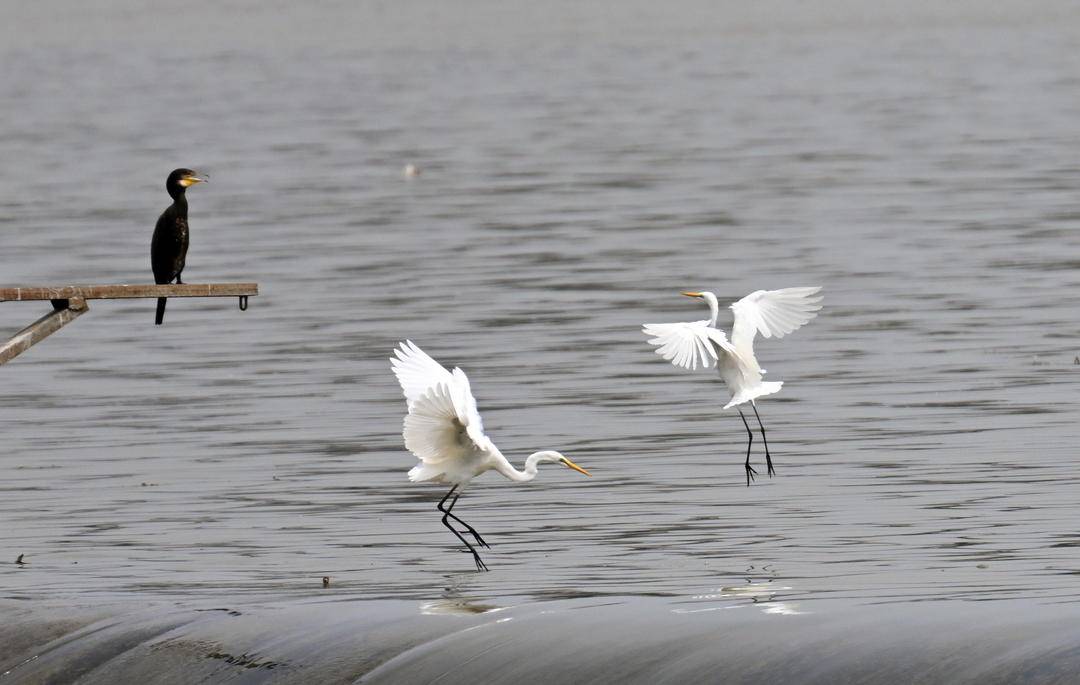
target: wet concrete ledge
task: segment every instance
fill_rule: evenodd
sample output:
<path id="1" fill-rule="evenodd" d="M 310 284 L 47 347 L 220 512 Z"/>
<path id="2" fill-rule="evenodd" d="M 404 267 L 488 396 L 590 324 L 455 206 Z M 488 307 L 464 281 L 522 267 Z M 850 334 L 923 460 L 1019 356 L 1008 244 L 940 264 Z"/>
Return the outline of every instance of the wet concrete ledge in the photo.
<path id="1" fill-rule="evenodd" d="M 14 600 L 0 601 L 0 683 L 103 683 L 435 683 L 442 685 L 489 683 L 842 683 L 1074 683 L 1080 670 L 1080 606 L 1016 601 L 972 602 L 952 601 L 846 606 L 823 602 L 809 610 L 796 610 L 778 603 L 689 603 L 666 599 L 615 597 L 556 601 L 499 608 L 452 600 L 430 602 L 346 600 L 195 608 L 125 603 L 93 608 Z"/>

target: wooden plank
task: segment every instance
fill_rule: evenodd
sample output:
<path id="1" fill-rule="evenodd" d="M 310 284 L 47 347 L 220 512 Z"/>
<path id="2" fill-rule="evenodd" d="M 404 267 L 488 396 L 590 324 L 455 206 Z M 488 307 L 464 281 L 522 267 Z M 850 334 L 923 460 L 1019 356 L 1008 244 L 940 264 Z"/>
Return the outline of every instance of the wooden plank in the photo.
<path id="1" fill-rule="evenodd" d="M 9 361 L 58 330 L 88 310 L 88 304 L 82 298 L 72 298 L 67 300 L 59 299 L 53 302 L 54 310 L 18 333 L 5 343 L 0 343 L 0 365 Z"/>
<path id="2" fill-rule="evenodd" d="M 258 295 L 258 283 L 217 283 L 215 284 L 181 284 L 165 285 L 143 284 L 42 286 L 0 288 L 0 302 L 11 301 L 68 300 L 75 298 L 87 299 L 114 299 L 175 297 L 223 297 L 254 296 Z"/>

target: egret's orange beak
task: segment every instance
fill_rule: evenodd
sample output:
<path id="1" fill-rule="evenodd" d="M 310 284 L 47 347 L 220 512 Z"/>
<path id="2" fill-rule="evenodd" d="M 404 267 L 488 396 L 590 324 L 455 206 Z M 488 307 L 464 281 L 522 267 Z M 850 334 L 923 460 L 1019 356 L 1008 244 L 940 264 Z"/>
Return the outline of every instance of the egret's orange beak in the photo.
<path id="1" fill-rule="evenodd" d="M 679 294 L 690 297 L 698 298 L 702 297 L 702 293 L 700 292 L 683 291 Z"/>
<path id="2" fill-rule="evenodd" d="M 565 466 L 569 468 L 591 477 L 591 475 L 588 471 L 576 464 L 570 460 L 564 457 L 562 460 Z"/>

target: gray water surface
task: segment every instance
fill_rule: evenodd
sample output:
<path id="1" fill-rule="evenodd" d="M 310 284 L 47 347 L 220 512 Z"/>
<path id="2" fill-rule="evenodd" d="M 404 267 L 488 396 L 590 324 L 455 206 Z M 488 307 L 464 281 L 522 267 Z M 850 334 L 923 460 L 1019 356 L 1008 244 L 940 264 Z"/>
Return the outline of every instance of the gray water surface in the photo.
<path id="1" fill-rule="evenodd" d="M 171 168 L 191 165 L 212 178 L 190 192 L 192 243 L 186 281 L 258 281 L 262 294 L 241 314 L 232 300 L 173 300 L 163 327 L 154 327 L 152 301 L 93 302 L 88 314 L 0 371 L 0 561 L 24 553 L 29 564 L 0 572 L 0 595 L 10 598 L 299 598 L 319 593 L 352 598 L 532 600 L 615 594 L 707 599 L 735 586 L 767 584 L 770 599 L 810 607 L 822 596 L 858 603 L 1017 598 L 1052 603 L 1080 600 L 1080 452 L 1076 449 L 1080 290 L 1080 15 L 1067 3 L 856 9 L 843 2 L 817 14 L 771 2 L 772 12 L 690 3 L 663 13 L 646 3 L 495 7 L 487 3 L 307 4 L 189 2 L 153 11 L 116 0 L 87 9 L 54 2 L 13 6 L 0 48 L 0 283 L 15 284 L 149 282 L 149 240 Z M 405 406 L 386 359 L 404 338 L 469 374 L 490 437 L 518 465 L 534 449 L 559 449 L 594 473 L 591 479 L 551 466 L 527 486 L 488 475 L 469 488 L 457 510 L 492 542 L 487 574 L 475 574 L 434 510 L 443 489 L 406 482 L 413 461 L 399 437 Z M 755 289 L 822 284 L 826 299 L 820 316 L 787 339 L 759 343 L 759 358 L 784 391 L 759 403 L 779 473 L 744 486 L 745 431 L 714 374 L 682 372 L 656 357 L 640 332 L 641 323 L 703 319 L 707 312 L 677 291 L 710 288 L 729 302 Z M 1 304 L 0 328 L 13 332 L 45 312 L 39 304 Z"/>

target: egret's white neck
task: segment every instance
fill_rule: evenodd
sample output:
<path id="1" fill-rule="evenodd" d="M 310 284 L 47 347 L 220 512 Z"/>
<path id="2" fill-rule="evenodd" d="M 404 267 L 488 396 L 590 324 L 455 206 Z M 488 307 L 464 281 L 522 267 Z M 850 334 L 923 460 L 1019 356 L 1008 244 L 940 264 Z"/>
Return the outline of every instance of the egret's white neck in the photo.
<path id="1" fill-rule="evenodd" d="M 532 480 L 537 476 L 538 470 L 538 464 L 545 454 L 544 452 L 538 452 L 531 455 L 526 459 L 523 471 L 519 471 L 503 457 L 496 462 L 495 469 L 501 474 L 510 480 L 518 482 L 527 482 Z"/>
<path id="2" fill-rule="evenodd" d="M 710 309 L 710 316 L 709 325 L 714 328 L 717 324 L 719 313 L 719 307 L 718 300 L 714 294 L 710 292 L 705 292 L 701 294 L 708 304 Z"/>

